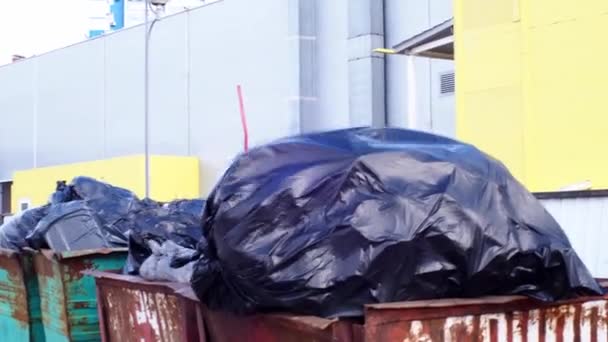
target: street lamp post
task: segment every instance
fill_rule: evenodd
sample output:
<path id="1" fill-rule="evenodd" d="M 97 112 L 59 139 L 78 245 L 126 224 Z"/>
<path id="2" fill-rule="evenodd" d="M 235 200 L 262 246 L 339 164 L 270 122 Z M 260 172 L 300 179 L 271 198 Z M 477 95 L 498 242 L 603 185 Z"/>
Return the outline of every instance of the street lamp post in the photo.
<path id="1" fill-rule="evenodd" d="M 156 15 L 150 25 L 149 20 L 149 11 L 153 5 L 158 8 L 163 8 L 169 0 L 145 0 L 144 21 L 145 34 L 144 49 L 144 143 L 145 175 L 145 197 L 150 199 L 150 161 L 149 138 L 149 49 L 151 33 L 155 23 L 157 22 L 159 15 L 158 11 L 151 10 Z"/>

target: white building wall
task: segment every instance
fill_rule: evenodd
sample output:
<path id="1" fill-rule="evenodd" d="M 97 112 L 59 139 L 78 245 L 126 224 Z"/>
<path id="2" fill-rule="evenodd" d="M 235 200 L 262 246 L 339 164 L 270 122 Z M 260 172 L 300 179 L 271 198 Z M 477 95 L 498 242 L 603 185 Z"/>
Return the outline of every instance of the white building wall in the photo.
<path id="1" fill-rule="evenodd" d="M 541 200 L 546 209 L 555 218 L 567 235 L 574 249 L 595 278 L 608 278 L 608 249 L 603 245 L 605 244 L 604 237 L 608 235 L 608 197 L 580 197 L 578 198 L 546 199 Z"/>
<path id="2" fill-rule="evenodd" d="M 165 17 L 154 26 L 150 48 L 150 140 L 152 153 L 199 156 L 201 164 L 202 195 L 206 194 L 233 158 L 242 148 L 242 135 L 236 92 L 237 83 L 243 86 L 251 146 L 302 131 L 328 130 L 353 126 L 350 103 L 376 103 L 386 100 L 387 114 L 370 112 L 375 120 L 381 119 L 390 125 L 406 127 L 407 90 L 404 57 L 394 56 L 386 60 L 386 74 L 358 75 L 356 68 L 349 68 L 353 44 L 349 44 L 349 15 L 362 15 L 361 11 L 351 11 L 352 0 L 224 0 L 196 9 Z M 142 26 L 135 26 L 0 68 L 0 180 L 12 178 L 12 173 L 16 170 L 142 153 L 144 146 L 143 124 L 144 34 Z M 451 12 L 449 1 L 386 0 L 384 9 L 386 46 L 391 46 L 441 20 Z M 422 59 L 417 62 L 420 116 L 432 114 L 434 131 L 453 133 L 453 99 L 433 96 L 438 78 L 433 74 L 442 68 L 450 69 L 451 63 L 437 63 Z M 376 82 L 387 80 L 387 95 L 366 91 L 359 94 L 350 90 L 359 75 Z M 291 22 L 297 18 L 310 37 L 299 37 Z M 293 10 L 314 8 L 309 17 L 294 17 Z M 305 87 L 315 99 L 301 99 Z M 432 15 L 430 20 L 418 18 L 429 10 Z M 385 68 L 363 68 L 362 72 L 374 72 Z M 306 120 L 306 127 L 299 127 L 302 119 Z M 300 108 L 294 111 L 294 104 L 299 102 Z"/>
<path id="3" fill-rule="evenodd" d="M 417 56 L 414 60 L 414 68 L 416 88 L 415 95 L 415 107 L 416 117 L 415 128 L 452 137 L 455 135 L 455 95 L 440 95 L 439 90 L 439 75 L 445 72 L 454 71 L 454 65 L 452 61 L 433 60 Z M 402 41 L 442 22 L 452 17 L 453 13 L 452 0 L 385 0 L 386 42 L 387 47 L 395 46 Z M 393 126 L 406 127 L 411 127 L 412 123 L 408 121 L 408 102 L 413 100 L 408 97 L 407 79 L 408 75 L 407 58 L 400 55 L 394 55 L 386 57 L 387 73 L 387 95 L 388 123 Z"/>

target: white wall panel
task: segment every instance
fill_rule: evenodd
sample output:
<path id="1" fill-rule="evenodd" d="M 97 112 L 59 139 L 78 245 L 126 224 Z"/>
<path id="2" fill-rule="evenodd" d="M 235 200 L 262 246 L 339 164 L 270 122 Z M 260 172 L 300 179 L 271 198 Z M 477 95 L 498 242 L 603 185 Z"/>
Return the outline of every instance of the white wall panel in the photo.
<path id="1" fill-rule="evenodd" d="M 574 249 L 594 276 L 601 278 L 608 278 L 608 249 L 605 242 L 608 235 L 608 197 L 584 197 L 579 198 L 549 199 L 540 200 L 546 208 L 558 222 L 567 235 Z"/>

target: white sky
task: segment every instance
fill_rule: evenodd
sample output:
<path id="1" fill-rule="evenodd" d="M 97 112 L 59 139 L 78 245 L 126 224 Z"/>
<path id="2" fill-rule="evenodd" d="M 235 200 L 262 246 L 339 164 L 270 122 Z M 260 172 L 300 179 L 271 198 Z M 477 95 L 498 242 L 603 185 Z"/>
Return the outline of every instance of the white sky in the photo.
<path id="1" fill-rule="evenodd" d="M 93 28 L 89 17 L 93 15 L 104 15 L 99 11 L 104 11 L 103 0 L 0 0 L 0 66 L 11 62 L 11 56 L 15 54 L 23 55 L 27 57 L 63 47 L 86 39 L 89 29 Z M 188 0 L 171 0 L 166 12 L 168 14 L 183 10 L 184 6 L 192 7 L 214 1 Z M 143 12 L 142 3 L 134 3 L 134 9 L 139 8 Z M 143 13 L 140 19 L 143 20 Z"/>
<path id="2" fill-rule="evenodd" d="M 11 56 L 17 54 L 28 56 L 41 53 L 86 39 L 88 24 L 87 1 L 79 0 L 0 0 L 0 65 L 10 62 Z"/>

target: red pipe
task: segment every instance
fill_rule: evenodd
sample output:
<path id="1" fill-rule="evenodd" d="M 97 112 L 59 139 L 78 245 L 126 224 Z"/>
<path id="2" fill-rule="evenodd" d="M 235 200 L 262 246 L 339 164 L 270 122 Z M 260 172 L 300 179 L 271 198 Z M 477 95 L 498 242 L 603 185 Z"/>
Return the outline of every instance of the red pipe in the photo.
<path id="1" fill-rule="evenodd" d="M 241 85 L 237 85 L 237 95 L 238 97 L 240 114 L 242 126 L 244 138 L 244 151 L 247 152 L 248 150 L 248 131 L 246 117 L 244 106 L 244 103 L 242 93 Z"/>

